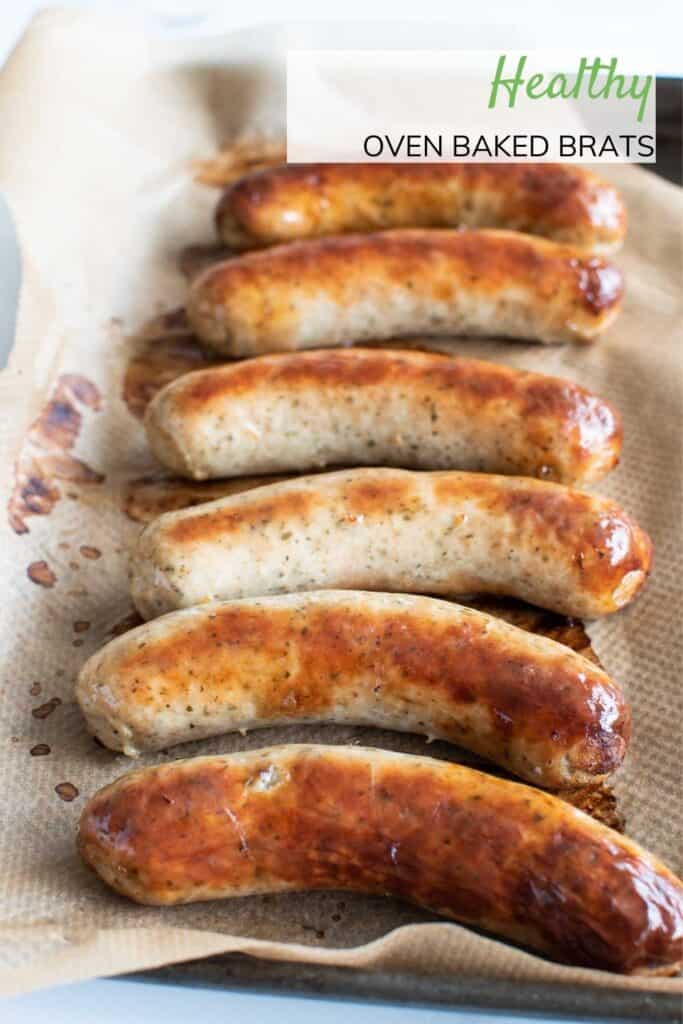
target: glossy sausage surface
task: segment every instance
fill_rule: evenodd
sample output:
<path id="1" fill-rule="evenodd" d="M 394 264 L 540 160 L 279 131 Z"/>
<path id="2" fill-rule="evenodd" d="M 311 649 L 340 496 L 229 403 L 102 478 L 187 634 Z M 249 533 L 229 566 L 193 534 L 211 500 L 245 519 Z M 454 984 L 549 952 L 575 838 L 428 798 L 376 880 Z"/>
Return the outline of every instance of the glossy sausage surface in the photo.
<path id="1" fill-rule="evenodd" d="M 600 479 L 618 462 L 623 432 L 618 415 L 608 403 L 569 381 L 482 361 L 415 351 L 348 349 L 281 354 L 195 371 L 168 384 L 149 404 L 144 423 L 151 448 L 160 461 L 176 472 L 193 479 L 311 470 L 330 465 L 381 465 L 423 469 L 457 469 L 537 476 L 569 483 Z"/>
<path id="2" fill-rule="evenodd" d="M 502 228 L 535 234 L 595 251 L 612 251 L 620 246 L 626 230 L 626 214 L 617 189 L 585 169 L 573 165 L 532 164 L 365 164 L 282 165 L 244 176 L 225 191 L 216 210 L 217 231 L 226 244 L 242 248 L 331 235 L 406 227 L 457 227 Z"/>
<path id="3" fill-rule="evenodd" d="M 614 770 L 622 760 L 630 733 L 630 715 L 622 691 L 599 667 L 564 646 L 477 611 L 430 598 L 391 594 L 330 591 L 210 604 L 161 617 L 111 641 L 83 666 L 75 692 L 91 731 L 108 747 L 132 755 L 227 732 L 311 721 L 369 725 L 424 734 L 464 746 L 531 781 L 550 788 L 567 788 L 589 782 Z"/>
<path id="4" fill-rule="evenodd" d="M 195 758 L 128 774 L 93 796 L 81 817 L 79 844 L 83 857 L 114 889 L 139 902 L 163 905 L 284 890 L 336 889 L 392 895 L 523 944 L 568 963 L 627 973 L 673 973 L 683 954 L 683 885 L 648 852 L 559 799 L 536 789 L 434 759 L 363 748 L 290 745 L 223 757 Z"/>
<path id="5" fill-rule="evenodd" d="M 651 563 L 651 545 L 647 535 L 612 500 L 529 478 L 452 472 L 422 473 L 391 469 L 358 469 L 298 478 L 162 516 L 144 529 L 132 553 L 131 570 L 133 600 L 144 618 L 207 601 L 320 589 L 353 589 L 435 594 L 504 594 L 574 617 L 592 617 L 612 613 L 632 599 L 644 583 Z"/>
<path id="6" fill-rule="evenodd" d="M 482 335 L 552 342 L 593 340 L 617 316 L 622 292 L 622 277 L 617 268 L 599 257 L 582 255 L 580 250 L 528 235 L 501 231 L 403 230 L 361 235 L 350 235 L 293 243 L 239 256 L 211 266 L 198 275 L 190 287 L 187 312 L 192 328 L 209 347 L 231 356 L 249 356 L 275 351 L 332 347 L 418 334 L 427 337 Z"/>

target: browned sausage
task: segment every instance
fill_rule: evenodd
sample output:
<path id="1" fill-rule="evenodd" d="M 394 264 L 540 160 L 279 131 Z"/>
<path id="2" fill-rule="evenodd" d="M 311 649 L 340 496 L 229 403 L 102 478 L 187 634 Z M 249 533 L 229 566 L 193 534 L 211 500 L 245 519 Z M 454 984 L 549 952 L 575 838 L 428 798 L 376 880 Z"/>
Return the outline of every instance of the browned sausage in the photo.
<path id="1" fill-rule="evenodd" d="M 552 342 L 593 340 L 617 316 L 622 292 L 622 278 L 615 266 L 595 256 L 582 256 L 580 250 L 531 236 L 501 231 L 403 230 L 372 234 L 338 236 L 305 242 L 296 242 L 250 253 L 210 266 L 191 283 L 186 313 L 194 330 L 207 345 L 230 356 L 249 356 L 275 351 L 331 347 L 411 335 L 438 337 L 459 335 L 494 336 Z"/>
<path id="2" fill-rule="evenodd" d="M 609 251 L 619 247 L 625 234 L 626 216 L 618 191 L 596 175 L 577 166 L 546 164 L 321 164 L 278 166 L 247 175 L 230 186 L 221 198 L 216 213 L 217 230 L 225 243 L 237 247 L 250 247 L 349 232 L 360 232 L 405 227 L 498 227 L 535 234 L 596 251 Z"/>
<path id="3" fill-rule="evenodd" d="M 651 543 L 642 529 L 614 503 L 602 497 L 528 478 L 455 472 L 425 473 L 385 468 L 348 470 L 289 480 L 160 517 L 143 531 L 131 558 L 132 596 L 140 613 L 146 618 L 218 598 L 227 599 L 320 589 L 351 589 L 455 595 L 478 593 L 505 594 L 570 616 L 590 618 L 614 612 L 632 600 L 645 583 L 651 563 Z"/>
<path id="4" fill-rule="evenodd" d="M 81 817 L 79 844 L 83 857 L 111 887 L 139 902 L 162 905 L 286 890 L 344 889 L 397 896 L 571 963 L 625 973 L 674 973 L 683 955 L 683 885 L 669 870 L 639 846 L 559 799 L 535 789 L 441 761 L 367 748 L 291 745 L 220 757 L 195 758 L 128 774 L 93 796 Z"/>
<path id="5" fill-rule="evenodd" d="M 380 465 L 430 469 L 460 469 L 536 476 L 568 483 L 597 480 L 618 462 L 622 433 L 619 416 L 608 403 L 569 381 L 481 361 L 415 351 L 347 349 L 272 355 L 186 374 L 159 392 L 148 408 L 144 424 L 152 450 L 167 467 L 194 479 L 312 470 L 327 465 Z"/>
<path id="6" fill-rule="evenodd" d="M 614 770 L 623 758 L 630 733 L 630 713 L 621 689 L 600 668 L 557 642 L 533 634 L 478 611 L 424 597 L 345 591 L 327 591 L 209 604 L 163 616 L 113 640 L 85 663 L 75 692 L 91 731 L 108 747 L 132 755 L 227 732 L 297 722 L 323 721 L 368 725 L 426 734 L 471 749 L 526 779 L 552 789 L 581 785 Z"/>

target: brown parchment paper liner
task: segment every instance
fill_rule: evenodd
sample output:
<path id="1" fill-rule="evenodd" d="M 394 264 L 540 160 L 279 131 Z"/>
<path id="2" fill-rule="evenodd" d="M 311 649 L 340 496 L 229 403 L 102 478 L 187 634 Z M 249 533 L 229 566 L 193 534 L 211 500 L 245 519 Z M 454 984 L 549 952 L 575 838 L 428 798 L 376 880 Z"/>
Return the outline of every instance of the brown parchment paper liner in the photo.
<path id="1" fill-rule="evenodd" d="M 182 302 L 185 287 L 172 255 L 186 244 L 211 241 L 214 192 L 192 182 L 191 161 L 210 156 L 233 131 L 282 130 L 282 83 L 256 60 L 256 35 L 162 46 L 93 16 L 60 11 L 36 19 L 0 77 L 0 185 L 12 209 L 23 253 L 23 277 L 16 342 L 9 369 L 0 375 L 0 471 L 3 682 L 0 692 L 0 992 L 8 993 L 236 950 L 273 958 L 431 973 L 447 972 L 683 992 L 680 979 L 625 979 L 607 974 L 555 965 L 393 901 L 329 893 L 253 898 L 161 910 L 134 906 L 109 891 L 80 864 L 73 844 L 77 821 L 86 796 L 130 767 L 130 762 L 96 746 L 86 733 L 73 698 L 73 679 L 81 663 L 130 610 L 125 583 L 125 548 L 137 527 L 120 512 L 123 485 L 153 468 L 140 427 L 121 401 L 121 378 L 128 350 L 126 335 L 154 313 Z M 633 704 L 636 735 L 617 786 L 629 833 L 677 869 L 681 829 L 679 680 L 681 581 L 680 509 L 683 341 L 681 286 L 682 192 L 643 171 L 626 167 L 608 173 L 624 190 L 630 217 L 629 242 L 620 259 L 629 287 L 623 315 L 607 336 L 593 347 L 540 348 L 534 345 L 460 341 L 452 349 L 577 379 L 615 402 L 625 418 L 626 441 L 622 467 L 601 486 L 646 525 L 656 544 L 655 574 L 644 596 L 631 609 L 591 628 L 595 646 L 608 670 L 623 682 Z M 16 534 L 4 518 L 22 438 L 62 375 L 74 395 L 74 375 L 85 378 L 101 392 L 102 406 L 77 400 L 73 455 L 107 478 L 101 483 L 58 482 L 61 498 L 49 515 L 27 518 L 28 533 Z M 448 757 L 448 748 L 373 730 L 294 727 L 188 745 L 169 757 L 256 747 L 284 740 L 375 743 Z M 49 745 L 50 754 L 30 756 L 39 744 Z"/>

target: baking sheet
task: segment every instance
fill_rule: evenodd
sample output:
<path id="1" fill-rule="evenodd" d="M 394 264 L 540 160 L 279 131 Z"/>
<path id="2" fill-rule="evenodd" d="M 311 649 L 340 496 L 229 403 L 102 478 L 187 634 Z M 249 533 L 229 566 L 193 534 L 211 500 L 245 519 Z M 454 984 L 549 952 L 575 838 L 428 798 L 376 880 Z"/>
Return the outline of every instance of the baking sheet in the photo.
<path id="1" fill-rule="evenodd" d="M 140 427 L 123 400 L 123 379 L 142 322 L 181 303 L 186 289 L 177 256 L 186 246 L 211 242 L 214 191 L 192 181 L 194 161 L 212 156 L 227 137 L 249 131 L 276 137 L 282 130 L 282 76 L 274 54 L 284 41 L 277 32 L 241 33 L 233 38 L 160 44 L 86 14 L 51 12 L 38 18 L 0 77 L 0 182 L 16 224 L 24 260 L 16 345 L 7 371 L 0 375 L 2 473 L 0 501 L 12 514 L 2 526 L 0 573 L 6 593 L 2 630 L 4 660 L 0 720 L 0 992 L 16 992 L 54 983 L 133 970 L 236 950 L 284 960 L 437 975 L 448 973 L 668 992 L 683 992 L 680 979 L 631 979 L 556 965 L 394 901 L 328 893 L 262 897 L 160 910 L 138 907 L 107 891 L 79 862 L 73 845 L 77 820 L 86 796 L 130 767 L 128 761 L 96 746 L 85 730 L 73 698 L 73 679 L 81 664 L 132 611 L 125 583 L 126 547 L 138 528 L 121 509 L 130 481 L 155 470 Z M 629 833 L 680 871 L 680 724 L 677 668 L 680 664 L 681 305 L 681 191 L 636 168 L 614 168 L 608 173 L 623 189 L 631 218 L 629 243 L 618 259 L 627 276 L 627 299 L 621 319 L 597 346 L 548 348 L 491 341 L 454 342 L 452 350 L 574 378 L 616 403 L 625 419 L 624 464 L 599 489 L 620 501 L 650 531 L 656 546 L 655 574 L 645 594 L 632 608 L 591 629 L 595 648 L 609 671 L 622 681 L 633 704 L 636 735 L 616 788 Z M 425 750 L 422 742 L 359 729 L 291 727 L 176 748 L 168 757 L 252 748 L 283 740 L 380 743 L 403 749 Z"/>
<path id="2" fill-rule="evenodd" d="M 525 1021 L 542 1014 L 544 1019 L 578 1021 L 600 1024 L 604 1021 L 666 1022 L 670 1024 L 681 1024 L 681 998 L 675 994 L 599 988 L 587 985 L 563 984 L 500 978 L 462 976 L 454 973 L 421 975 L 374 970 L 271 961 L 238 954 L 230 954 L 164 967 L 142 973 L 122 976 L 126 980 L 240 991 L 356 1001 L 458 1010 L 489 1014 L 501 1012 L 507 1021 L 511 1014 L 523 1014 Z"/>

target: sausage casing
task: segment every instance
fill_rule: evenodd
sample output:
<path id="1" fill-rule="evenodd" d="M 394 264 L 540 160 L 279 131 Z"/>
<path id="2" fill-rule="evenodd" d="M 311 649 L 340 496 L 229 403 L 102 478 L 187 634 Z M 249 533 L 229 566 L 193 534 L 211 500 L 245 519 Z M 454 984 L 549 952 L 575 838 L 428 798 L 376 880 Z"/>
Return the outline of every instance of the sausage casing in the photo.
<path id="1" fill-rule="evenodd" d="M 564 646 L 477 611 L 430 598 L 388 594 L 330 591 L 210 604 L 165 615 L 111 641 L 83 666 L 75 692 L 91 731 L 108 747 L 132 755 L 227 732 L 298 722 L 327 721 L 417 732 L 465 746 L 526 779 L 551 788 L 571 788 L 613 771 L 623 759 L 630 732 L 630 715 L 622 691 L 599 667 Z"/>
<path id="2" fill-rule="evenodd" d="M 132 596 L 144 618 L 207 601 L 320 589 L 353 589 L 435 594 L 505 594 L 570 616 L 591 618 L 613 612 L 631 600 L 643 584 L 650 567 L 651 545 L 647 535 L 612 501 L 559 485 L 527 478 L 453 472 L 423 473 L 392 469 L 356 469 L 289 480 L 159 517 L 144 529 L 133 552 L 131 567 Z"/>
<path id="3" fill-rule="evenodd" d="M 141 903 L 163 905 L 284 890 L 343 889 L 397 896 L 571 963 L 626 973 L 673 973 L 681 959 L 683 932 L 683 885 L 649 853 L 556 797 L 526 786 L 434 759 L 354 747 L 291 745 L 233 755 L 190 759 L 130 773 L 96 794 L 83 809 L 78 840 L 83 857 L 112 888 Z"/>
<path id="4" fill-rule="evenodd" d="M 344 233 L 407 227 L 438 228 L 458 227 L 501 228 L 541 235 L 556 241 L 606 253 L 619 247 L 625 234 L 626 214 L 617 189 L 590 172 L 577 166 L 545 164 L 323 164 L 278 166 L 242 177 L 225 191 L 216 210 L 217 231 L 225 243 L 238 249 Z"/>
<path id="5" fill-rule="evenodd" d="M 622 433 L 619 417 L 610 405 L 572 382 L 481 361 L 414 351 L 348 349 L 279 354 L 201 370 L 180 377 L 159 392 L 148 407 L 145 424 L 150 446 L 160 461 L 179 474 L 196 479 L 309 470 L 334 465 L 381 465 L 423 469 L 457 469 L 536 476 L 568 483 L 593 481 L 602 477 L 618 462 Z"/>
<path id="6" fill-rule="evenodd" d="M 609 325 L 618 311 L 622 289 L 622 278 L 616 267 L 595 256 L 582 256 L 579 250 L 532 236 L 503 231 L 397 230 L 363 235 L 347 235 L 285 245 L 246 254 L 211 266 L 194 278 L 188 297 L 187 312 L 192 328 L 209 347 L 231 356 L 249 356 L 275 351 L 331 347 L 411 335 L 431 336 L 484 335 L 553 342 L 592 340 Z"/>

